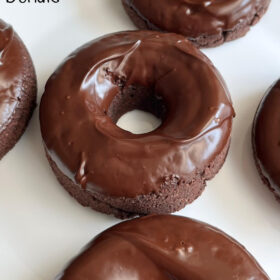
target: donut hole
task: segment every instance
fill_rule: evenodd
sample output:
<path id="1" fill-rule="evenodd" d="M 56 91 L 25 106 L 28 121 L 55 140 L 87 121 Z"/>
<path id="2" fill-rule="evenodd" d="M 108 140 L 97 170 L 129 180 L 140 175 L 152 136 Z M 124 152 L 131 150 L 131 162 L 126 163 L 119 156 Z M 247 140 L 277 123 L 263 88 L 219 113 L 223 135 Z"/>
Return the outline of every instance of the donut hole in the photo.
<path id="1" fill-rule="evenodd" d="M 161 120 L 157 118 L 153 115 L 147 112 L 139 110 L 134 110 L 125 114 L 118 120 L 117 125 L 119 127 L 124 130 L 128 131 L 134 134 L 143 134 L 151 132 L 157 129 L 161 124 Z"/>
<path id="2" fill-rule="evenodd" d="M 155 130 L 161 125 L 165 118 L 167 110 L 163 98 L 159 95 L 155 94 L 153 90 L 142 86 L 130 86 L 122 89 L 113 99 L 108 109 L 107 114 L 116 125 L 123 129 L 131 132 L 134 134 L 142 134 L 150 132 Z"/>

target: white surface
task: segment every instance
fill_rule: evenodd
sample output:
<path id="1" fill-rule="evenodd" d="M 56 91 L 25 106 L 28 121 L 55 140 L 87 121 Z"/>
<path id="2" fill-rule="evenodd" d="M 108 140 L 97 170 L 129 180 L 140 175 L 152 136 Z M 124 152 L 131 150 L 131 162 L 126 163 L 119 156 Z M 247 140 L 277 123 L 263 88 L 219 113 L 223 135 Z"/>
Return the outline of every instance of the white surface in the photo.
<path id="1" fill-rule="evenodd" d="M 123 129 L 131 132 L 135 134 L 141 134 L 150 132 L 156 130 L 161 124 L 161 120 L 152 114 L 141 110 L 134 110 L 125 114 L 118 120 L 117 125 L 119 127 Z"/>
<path id="2" fill-rule="evenodd" d="M 197 201 L 183 210 L 180 214 L 202 220 L 220 228 L 243 243 L 257 259 L 273 280 L 280 280 L 280 205 L 262 183 L 257 173 L 252 157 L 250 138 L 251 125 L 256 108 L 264 92 L 280 75 L 280 35 L 279 22 L 280 0 L 273 0 L 269 11 L 258 25 L 244 38 L 217 48 L 205 51 L 213 61 L 224 77 L 231 92 L 237 115 L 234 124 L 232 144 L 228 158 L 222 170 L 208 185 L 207 189 Z M 0 163 L 1 186 L 0 191 L 0 280 L 42 280 L 52 279 L 75 254 L 95 235 L 118 221 L 112 217 L 103 215 L 82 207 L 71 198 L 58 184 L 45 158 L 41 143 L 37 110 L 26 133 L 17 145 Z M 66 55 L 82 44 L 100 35 L 120 30 L 132 29 L 133 26 L 123 11 L 119 0 L 61 0 L 59 4 L 8 4 L 3 0 L 0 3 L 0 17 L 12 24 L 28 46 L 34 60 L 38 76 L 40 97 L 47 78 Z"/>

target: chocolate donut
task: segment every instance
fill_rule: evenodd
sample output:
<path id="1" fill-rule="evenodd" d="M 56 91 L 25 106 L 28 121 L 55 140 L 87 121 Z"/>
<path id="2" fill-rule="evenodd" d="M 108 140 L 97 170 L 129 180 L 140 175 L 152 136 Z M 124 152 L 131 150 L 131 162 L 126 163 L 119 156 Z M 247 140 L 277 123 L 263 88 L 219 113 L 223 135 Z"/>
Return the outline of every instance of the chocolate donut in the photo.
<path id="1" fill-rule="evenodd" d="M 179 210 L 199 196 L 205 187 L 205 182 L 216 174 L 224 162 L 229 146 L 234 112 L 228 92 L 221 77 L 210 61 L 183 36 L 149 31 L 134 31 L 111 34 L 88 43 L 70 55 L 49 79 L 40 106 L 40 116 L 41 130 L 48 159 L 59 181 L 69 193 L 77 199 L 81 204 L 105 213 L 123 217 L 137 214 L 160 213 L 169 213 Z M 120 116 L 134 109 L 141 109 L 154 114 L 162 119 L 162 125 L 154 131 L 144 134 L 136 135 L 117 127 L 116 123 Z"/>
<path id="2" fill-rule="evenodd" d="M 251 279 L 258 280 L 268 280 L 269 278 L 256 261 L 240 244 L 221 231 L 209 225 L 183 217 L 167 215 L 154 215 L 124 222 L 113 227 L 98 235 L 79 257 L 74 260 L 62 274 L 56 280 L 74 280 L 93 279 L 97 280 L 126 279 L 132 279 L 145 280 L 149 279 L 172 280 L 236 280 L 247 280 Z"/>
<path id="3" fill-rule="evenodd" d="M 278 80 L 268 91 L 262 100 L 257 110 L 254 120 L 252 138 L 253 148 L 256 165 L 263 181 L 274 193 L 276 197 L 280 200 L 280 128 L 280 80 Z"/>
<path id="4" fill-rule="evenodd" d="M 252 25 L 256 24 L 266 11 L 271 0 L 195 0 L 127 0 L 122 0 L 124 6 L 128 14 L 134 23 L 141 29 L 148 29 L 178 33 L 187 36 L 192 42 L 201 47 L 212 47 L 220 45 L 226 41 L 230 41 L 243 36 L 247 33 Z"/>
<path id="5" fill-rule="evenodd" d="M 10 25 L 1 20 L 0 21 L 0 158 L 2 158 L 16 143 L 24 131 L 35 107 L 36 101 L 36 95 L 37 91 L 35 71 L 29 53 L 21 40 Z"/>

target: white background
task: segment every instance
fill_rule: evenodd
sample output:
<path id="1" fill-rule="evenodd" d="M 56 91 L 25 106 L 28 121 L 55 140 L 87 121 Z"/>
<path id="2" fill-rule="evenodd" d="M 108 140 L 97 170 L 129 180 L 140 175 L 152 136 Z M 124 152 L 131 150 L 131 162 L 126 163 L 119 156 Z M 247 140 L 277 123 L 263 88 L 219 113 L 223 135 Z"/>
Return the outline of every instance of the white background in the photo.
<path id="1" fill-rule="evenodd" d="M 273 280 L 280 280 L 280 205 L 262 183 L 257 173 L 252 157 L 250 138 L 251 125 L 257 105 L 266 90 L 280 75 L 280 0 L 273 0 L 269 11 L 258 25 L 244 38 L 205 52 L 213 61 L 224 77 L 231 93 L 237 114 L 234 124 L 233 136 L 231 150 L 224 166 L 221 171 L 208 185 L 207 189 L 197 201 L 183 210 L 180 214 L 202 220 L 220 228 L 240 241 L 257 259 Z M 108 227 L 118 222 L 115 218 L 100 214 L 80 206 L 60 187 L 49 167 L 42 148 L 37 109 L 28 128 L 18 145 L 0 162 L 0 280 L 31 280 L 52 279 L 75 254 L 94 236 Z M 39 101 L 47 79 L 64 57 L 85 42 L 107 33 L 134 28 L 124 12 L 119 0 L 60 0 L 60 4 L 7 4 L 5 0 L 0 0 L 0 17 L 12 24 L 26 44 L 33 58 L 37 72 L 39 84 Z"/>

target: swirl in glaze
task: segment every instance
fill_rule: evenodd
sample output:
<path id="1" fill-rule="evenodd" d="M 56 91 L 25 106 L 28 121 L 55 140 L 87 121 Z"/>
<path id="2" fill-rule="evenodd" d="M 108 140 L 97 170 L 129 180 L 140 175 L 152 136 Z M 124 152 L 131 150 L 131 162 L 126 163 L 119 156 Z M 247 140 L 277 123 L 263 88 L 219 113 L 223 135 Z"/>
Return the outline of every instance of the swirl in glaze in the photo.
<path id="1" fill-rule="evenodd" d="M 48 155 L 67 176 L 82 187 L 93 193 L 98 192 L 119 197 L 134 197 L 158 191 L 166 177 L 173 175 L 190 182 L 198 172 L 202 172 L 216 157 L 229 142 L 234 112 L 228 92 L 221 77 L 208 59 L 187 40 L 182 36 L 174 34 L 165 34 L 149 31 L 118 33 L 106 36 L 89 43 L 70 55 L 48 81 L 40 106 L 41 131 Z M 167 111 L 161 126 L 154 131 L 146 134 L 135 135 L 116 126 L 109 115 L 113 101 L 131 87 L 148 89 L 153 92 L 154 99 L 163 100 Z"/>
<path id="2" fill-rule="evenodd" d="M 124 0 L 124 2 L 134 10 L 147 24 L 152 29 L 156 29 L 183 34 L 189 37 L 194 38 L 204 35 L 216 35 L 222 32 L 231 30 L 240 23 L 247 21 L 249 25 L 262 1 L 258 0 Z"/>
<path id="3" fill-rule="evenodd" d="M 278 80 L 268 91 L 262 100 L 256 114 L 254 123 L 253 128 L 253 143 L 254 153 L 256 160 L 257 165 L 260 170 L 262 176 L 265 181 L 273 190 L 276 195 L 280 198 L 280 128 L 280 80 Z"/>
<path id="4" fill-rule="evenodd" d="M 157 280 L 204 280 L 268 280 L 268 277 L 255 260 L 240 244 L 219 230 L 201 222 L 178 216 L 154 215 L 125 222 L 111 228 L 97 236 L 83 253 L 76 259 L 69 266 L 56 280 L 82 280 L 86 279 L 105 280 L 125 279 L 142 280 L 152 279 Z"/>

